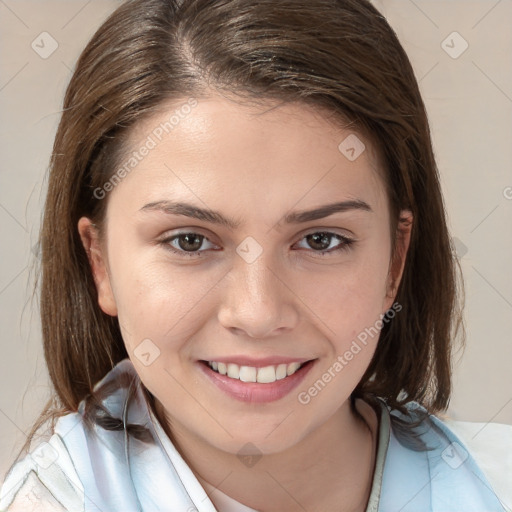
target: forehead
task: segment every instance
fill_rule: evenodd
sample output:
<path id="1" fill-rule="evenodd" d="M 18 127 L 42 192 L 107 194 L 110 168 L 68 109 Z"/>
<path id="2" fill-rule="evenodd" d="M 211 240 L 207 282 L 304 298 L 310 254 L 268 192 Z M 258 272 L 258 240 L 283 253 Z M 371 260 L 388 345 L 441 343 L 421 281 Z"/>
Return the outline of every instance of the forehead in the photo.
<path id="1" fill-rule="evenodd" d="M 213 144 L 220 149 L 230 140 L 237 142 L 237 148 L 232 145 L 231 149 L 236 150 L 241 144 L 244 149 L 252 149 L 256 146 L 275 151 L 282 147 L 290 148 L 295 145 L 295 155 L 304 152 L 304 143 L 308 149 L 315 148 L 314 156 L 318 158 L 320 151 L 328 151 L 338 147 L 341 138 L 349 134 L 356 135 L 360 140 L 366 139 L 338 116 L 323 107 L 304 103 L 294 102 L 285 103 L 270 99 L 259 100 L 257 104 L 229 99 L 223 96 L 215 95 L 198 99 L 189 97 L 163 103 L 157 108 L 152 116 L 141 121 L 132 129 L 130 141 L 133 145 L 141 142 L 150 134 L 159 145 L 176 142 L 175 150 L 182 149 L 186 151 L 191 148 L 197 151 L 206 146 L 211 152 Z M 364 144 L 368 147 L 369 141 L 365 140 Z"/>
<path id="2" fill-rule="evenodd" d="M 301 103 L 279 103 L 271 100 L 259 105 L 248 105 L 217 96 L 199 99 L 185 98 L 161 105 L 159 110 L 134 127 L 129 140 L 130 152 L 139 154 L 137 164 L 113 192 L 114 196 L 124 191 L 131 194 L 135 203 L 174 199 L 193 199 L 205 202 L 214 197 L 243 210 L 263 202 L 269 206 L 287 201 L 300 207 L 329 202 L 337 191 L 340 199 L 362 199 L 374 203 L 381 203 L 384 187 L 374 148 L 368 139 L 333 118 L 326 110 Z M 217 207 L 223 206 L 217 201 Z"/>

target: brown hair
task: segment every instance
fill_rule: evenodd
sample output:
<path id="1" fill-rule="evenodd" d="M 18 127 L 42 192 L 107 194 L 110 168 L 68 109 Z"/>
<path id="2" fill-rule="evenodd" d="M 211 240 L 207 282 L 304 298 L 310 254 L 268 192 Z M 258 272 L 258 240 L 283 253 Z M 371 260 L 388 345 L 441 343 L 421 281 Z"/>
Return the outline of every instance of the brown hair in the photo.
<path id="1" fill-rule="evenodd" d="M 374 357 L 352 396 L 367 398 L 382 397 L 393 408 L 404 410 L 404 404 L 414 399 L 433 413 L 447 408 L 451 390 L 451 343 L 462 324 L 457 289 L 456 260 L 452 252 L 426 112 L 411 65 L 395 34 L 383 16 L 367 0 L 131 0 L 119 7 L 102 25 L 81 54 L 65 96 L 64 107 L 53 150 L 45 209 L 40 238 L 42 252 L 41 295 L 40 304 L 45 357 L 56 396 L 46 407 L 28 438 L 47 420 L 77 409 L 79 402 L 91 395 L 93 386 L 119 361 L 127 356 L 117 319 L 104 314 L 98 305 L 96 287 L 77 228 L 79 217 L 86 216 L 101 228 L 108 200 L 97 199 L 93 192 L 111 178 L 128 149 L 127 140 L 131 127 L 157 110 L 165 102 L 204 97 L 213 91 L 253 102 L 270 100 L 309 103 L 367 135 L 379 153 L 395 229 L 401 209 L 410 209 L 414 219 L 408 256 L 396 299 L 404 310 L 384 325 Z"/>

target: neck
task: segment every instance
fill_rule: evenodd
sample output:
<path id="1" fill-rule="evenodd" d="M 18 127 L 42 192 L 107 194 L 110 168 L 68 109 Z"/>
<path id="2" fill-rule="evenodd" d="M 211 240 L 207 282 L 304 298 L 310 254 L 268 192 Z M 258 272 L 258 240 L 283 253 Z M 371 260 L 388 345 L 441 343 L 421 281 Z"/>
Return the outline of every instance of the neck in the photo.
<path id="1" fill-rule="evenodd" d="M 161 422 L 175 446 L 189 465 L 217 508 L 221 510 L 218 490 L 246 506 L 262 512 L 303 511 L 337 510 L 347 512 L 362 512 L 366 509 L 371 489 L 375 464 L 378 423 L 377 415 L 369 405 L 358 399 L 357 408 L 366 421 L 354 414 L 348 401 L 325 423 L 291 448 L 279 453 L 264 455 L 253 465 L 244 465 L 237 455 L 220 450 L 197 438 L 193 438 L 174 425 L 172 435 L 166 422 Z M 156 407 L 157 417 L 164 419 L 161 404 L 157 401 Z"/>

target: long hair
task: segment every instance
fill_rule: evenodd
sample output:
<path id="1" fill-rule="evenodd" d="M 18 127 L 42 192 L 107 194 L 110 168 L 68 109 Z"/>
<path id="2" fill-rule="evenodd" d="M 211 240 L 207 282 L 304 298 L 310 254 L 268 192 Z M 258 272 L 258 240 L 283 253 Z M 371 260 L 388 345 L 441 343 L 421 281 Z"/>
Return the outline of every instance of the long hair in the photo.
<path id="1" fill-rule="evenodd" d="M 133 126 L 156 112 L 163 104 L 185 104 L 188 98 L 206 98 L 214 92 L 245 102 L 263 103 L 267 100 L 301 102 L 316 107 L 368 137 L 378 151 L 390 206 L 392 228 L 397 226 L 401 209 L 410 209 L 414 219 L 405 269 L 395 299 L 404 309 L 384 326 L 372 361 L 352 396 L 364 398 L 381 397 L 392 407 L 403 411 L 405 403 L 415 400 L 433 414 L 447 408 L 451 391 L 451 345 L 461 324 L 456 262 L 451 246 L 425 107 L 409 60 L 387 20 L 366 0 L 131 0 L 121 5 L 99 28 L 81 54 L 68 87 L 50 163 L 47 195 L 41 232 L 41 289 L 40 306 L 45 358 L 55 393 L 31 431 L 28 442 L 42 422 L 77 409 L 79 403 L 91 394 L 94 386 L 114 365 L 127 356 L 117 319 L 104 314 L 99 307 L 94 279 L 76 226 L 81 216 L 91 217 L 102 233 L 108 199 L 94 193 L 113 177 L 129 150 L 126 142 Z"/>

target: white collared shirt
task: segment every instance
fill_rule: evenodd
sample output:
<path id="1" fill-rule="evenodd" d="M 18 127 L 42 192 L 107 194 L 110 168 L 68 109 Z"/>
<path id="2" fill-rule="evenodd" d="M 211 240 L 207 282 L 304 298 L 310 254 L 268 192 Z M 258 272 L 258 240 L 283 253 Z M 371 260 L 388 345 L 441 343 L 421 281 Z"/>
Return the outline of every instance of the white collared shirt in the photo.
<path id="1" fill-rule="evenodd" d="M 105 512 L 109 511 L 230 512 L 258 512 L 207 485 L 203 487 L 175 447 L 148 405 L 141 390 L 141 382 L 130 360 L 126 359 L 116 365 L 95 387 L 95 391 L 109 389 L 102 403 L 112 418 L 122 419 L 123 410 L 128 410 L 125 425 L 137 425 L 149 434 L 143 441 L 126 429 L 108 430 L 96 424 L 90 432 L 83 422 L 84 401 L 80 404 L 79 411 L 59 418 L 51 437 L 13 466 L 7 476 L 0 492 L 0 511 L 62 511 Z M 389 409 L 381 402 L 375 474 L 367 512 L 500 512 L 512 510 L 512 426 L 505 425 L 442 421 L 429 415 L 415 431 L 417 439 L 429 446 L 429 450 L 416 449 L 409 429 L 399 428 L 399 419 L 407 421 L 407 417 Z M 425 409 L 412 402 L 408 406 L 412 417 Z M 135 391 L 130 397 L 126 382 L 131 382 Z M 214 491 L 218 510 L 209 497 Z"/>

